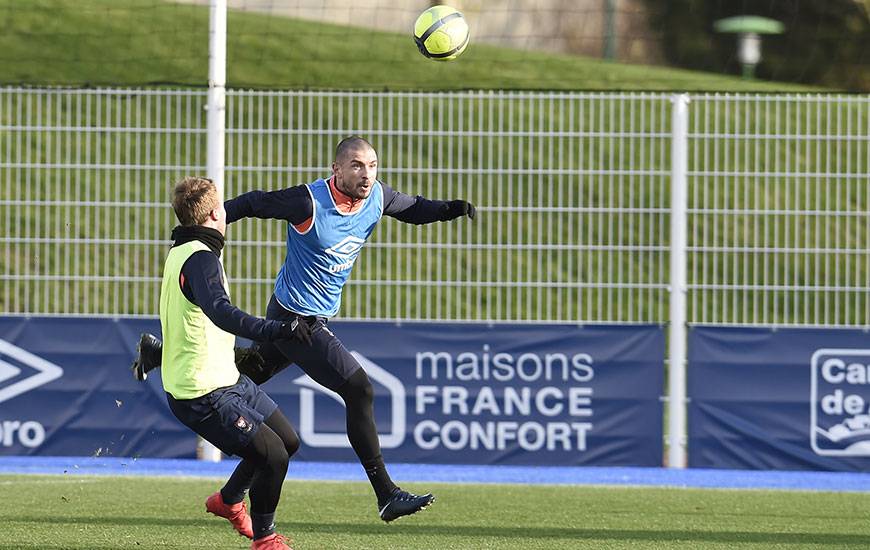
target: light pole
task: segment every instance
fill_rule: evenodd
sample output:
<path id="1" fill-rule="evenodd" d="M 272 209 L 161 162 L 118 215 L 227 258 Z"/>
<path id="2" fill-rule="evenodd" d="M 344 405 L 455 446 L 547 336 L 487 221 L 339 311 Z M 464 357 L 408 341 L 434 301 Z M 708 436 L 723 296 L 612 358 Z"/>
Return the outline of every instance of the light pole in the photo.
<path id="1" fill-rule="evenodd" d="M 604 27 L 604 44 L 603 53 L 605 59 L 612 60 L 616 60 L 616 34 L 617 0 L 604 0 L 604 12 L 605 16 Z"/>
<path id="2" fill-rule="evenodd" d="M 720 33 L 738 33 L 738 58 L 742 66 L 743 77 L 747 79 L 754 78 L 755 67 L 761 60 L 761 34 L 780 34 L 784 32 L 784 25 L 779 21 L 759 16 L 736 16 L 718 20 L 714 24 L 714 29 Z"/>

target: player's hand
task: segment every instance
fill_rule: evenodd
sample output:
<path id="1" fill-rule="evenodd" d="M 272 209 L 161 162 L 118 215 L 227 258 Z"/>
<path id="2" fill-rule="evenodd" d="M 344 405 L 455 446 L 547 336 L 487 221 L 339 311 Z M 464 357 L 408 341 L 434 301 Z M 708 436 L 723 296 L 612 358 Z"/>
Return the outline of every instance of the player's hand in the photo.
<path id="1" fill-rule="evenodd" d="M 261 384 L 269 378 L 264 374 L 265 367 L 265 363 L 262 357 L 254 347 L 234 347 L 235 355 L 235 363 L 238 371 L 252 379 L 257 385 Z"/>
<path id="2" fill-rule="evenodd" d="M 310 328 L 303 318 L 297 317 L 291 321 L 282 323 L 281 332 L 283 337 L 289 339 L 304 343 L 310 346 L 312 344 Z"/>
<path id="3" fill-rule="evenodd" d="M 453 200 L 445 203 L 442 207 L 442 221 L 452 220 L 464 216 L 468 216 L 469 219 L 474 219 L 476 212 L 476 208 L 472 203 L 462 200 Z"/>

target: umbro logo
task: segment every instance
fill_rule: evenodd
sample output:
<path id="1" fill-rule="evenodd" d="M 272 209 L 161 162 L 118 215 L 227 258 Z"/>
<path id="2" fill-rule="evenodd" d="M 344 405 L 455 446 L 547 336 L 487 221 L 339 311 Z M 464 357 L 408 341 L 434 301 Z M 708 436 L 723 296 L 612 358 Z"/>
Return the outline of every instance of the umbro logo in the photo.
<path id="1" fill-rule="evenodd" d="M 343 260 L 345 260 L 358 253 L 365 243 L 365 240 L 352 236 L 347 236 L 338 243 L 329 248 L 324 251 Z"/>
<path id="2" fill-rule="evenodd" d="M 23 349 L 13 345 L 4 340 L 0 340 L 0 385 L 12 380 L 15 382 L 0 388 L 0 403 L 4 402 L 24 393 L 55 380 L 63 375 L 63 369 L 56 365 Z M 34 374 L 20 368 L 25 367 L 36 371 Z M 9 360 L 13 360 L 17 363 L 13 365 Z M 21 377 L 23 371 L 25 376 Z"/>

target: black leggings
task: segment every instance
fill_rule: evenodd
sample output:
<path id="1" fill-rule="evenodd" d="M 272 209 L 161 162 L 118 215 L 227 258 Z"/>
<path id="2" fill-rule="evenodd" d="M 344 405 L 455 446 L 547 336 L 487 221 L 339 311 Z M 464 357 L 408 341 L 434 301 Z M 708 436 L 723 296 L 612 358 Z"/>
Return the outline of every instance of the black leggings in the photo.
<path id="1" fill-rule="evenodd" d="M 381 458 L 380 445 L 373 413 L 373 389 L 366 373 L 353 356 L 327 326 L 326 318 L 300 317 L 300 321 L 308 323 L 311 329 L 312 345 L 293 340 L 281 340 L 260 345 L 259 350 L 266 364 L 266 375 L 251 379 L 259 383 L 279 372 L 290 363 L 295 363 L 317 383 L 338 393 L 345 402 L 347 435 L 352 447 L 365 467 L 369 461 Z M 273 294 L 267 309 L 267 318 L 284 321 L 295 319 L 297 315 L 281 306 Z"/>
<path id="2" fill-rule="evenodd" d="M 250 488 L 251 512 L 255 514 L 266 514 L 275 512 L 279 501 L 282 487 L 288 467 L 289 459 L 299 448 L 299 440 L 290 423 L 278 409 L 262 424 L 248 445 L 235 454 L 243 458 L 222 490 L 225 502 L 240 502 L 246 490 Z"/>
<path id="3" fill-rule="evenodd" d="M 338 393 L 345 403 L 347 437 L 367 475 L 380 502 L 388 497 L 395 487 L 386 470 L 383 460 L 373 410 L 374 390 L 365 370 L 326 326 L 325 320 L 305 321 L 312 324 L 312 346 L 292 340 L 261 344 L 258 348 L 263 360 L 260 366 L 248 373 L 240 365 L 240 371 L 250 376 L 257 383 L 265 382 L 293 361 L 318 383 Z M 285 320 L 294 315 L 280 307 L 273 297 L 266 317 Z"/>
<path id="4" fill-rule="evenodd" d="M 345 402 L 346 410 L 346 423 L 347 435 L 352 447 L 363 464 L 381 455 L 380 446 L 375 422 L 373 416 L 373 388 L 365 371 L 360 367 L 345 383 L 336 390 Z"/>
<path id="5" fill-rule="evenodd" d="M 380 506 L 396 488 L 387 471 L 382 457 L 376 425 L 373 416 L 373 388 L 363 368 L 359 368 L 337 391 L 345 402 L 347 435 L 352 447 L 356 453 L 370 481 L 378 499 Z"/>
<path id="6" fill-rule="evenodd" d="M 344 400 L 346 411 L 346 426 L 348 438 L 360 461 L 364 463 L 381 455 L 379 440 L 373 414 L 373 402 L 374 392 L 370 381 L 363 368 L 358 368 L 346 381 L 334 390 Z M 279 348 L 272 344 L 263 344 L 256 347 L 266 361 L 264 370 L 256 372 L 239 367 L 240 372 L 249 376 L 257 383 L 261 384 L 285 368 L 290 362 Z"/>

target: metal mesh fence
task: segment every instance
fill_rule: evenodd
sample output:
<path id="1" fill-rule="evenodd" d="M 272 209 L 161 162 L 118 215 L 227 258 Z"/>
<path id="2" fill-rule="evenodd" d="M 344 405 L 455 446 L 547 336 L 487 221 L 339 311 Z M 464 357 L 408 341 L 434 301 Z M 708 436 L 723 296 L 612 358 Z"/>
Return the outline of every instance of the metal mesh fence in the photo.
<path id="1" fill-rule="evenodd" d="M 690 320 L 700 323 L 737 324 L 855 326 L 870 326 L 870 96 L 752 96 L 706 95 L 694 97 L 690 109 L 689 158 L 689 256 Z"/>
<path id="2" fill-rule="evenodd" d="M 10 88 L 0 90 L 0 204 L 3 250 L 0 270 L 2 310 L 7 313 L 60 314 L 155 314 L 159 287 L 159 270 L 167 249 L 165 240 L 174 217 L 168 205 L 168 183 L 183 173 L 204 171 L 205 118 L 202 113 L 203 92 L 124 90 L 37 90 Z"/>
<path id="3" fill-rule="evenodd" d="M 467 198 L 480 207 L 477 220 L 411 227 L 386 217 L 368 244 L 345 291 L 341 317 L 359 319 L 427 319 L 569 321 L 641 321 L 664 318 L 666 267 L 665 244 L 669 106 L 665 96 L 637 95 L 486 93 L 424 94 L 390 94 L 233 92 L 229 98 L 227 192 L 230 196 L 254 188 L 272 189 L 307 182 L 328 174 L 334 145 L 344 136 L 358 133 L 370 139 L 379 150 L 381 179 L 404 193 L 442 199 Z M 238 269 L 234 280 L 243 304 L 260 303 L 267 297 L 283 255 L 284 226 L 273 221 L 244 221 L 231 228 L 234 247 L 227 260 Z"/>
<path id="4" fill-rule="evenodd" d="M 348 134 L 361 134 L 375 144 L 380 156 L 380 178 L 400 192 L 432 198 L 467 198 L 480 207 L 478 219 L 413 227 L 385 217 L 357 261 L 338 317 L 352 319 L 578 322 L 667 322 L 671 97 L 663 94 L 471 92 L 445 93 L 254 92 L 230 91 L 227 99 L 226 196 L 305 183 L 328 174 L 335 143 Z M 770 96 L 706 95 L 693 97 L 689 107 L 689 321 L 706 323 L 866 325 L 868 319 L 870 106 L 868 96 Z M 156 315 L 162 263 L 175 219 L 168 205 L 171 184 L 184 174 L 205 173 L 205 92 L 169 90 L 71 90 L 0 88 L 0 206 L 2 234 L 0 312 L 23 314 Z M 275 220 L 245 220 L 229 226 L 226 262 L 234 302 L 248 311 L 262 315 L 284 252 L 285 225 Z"/>

